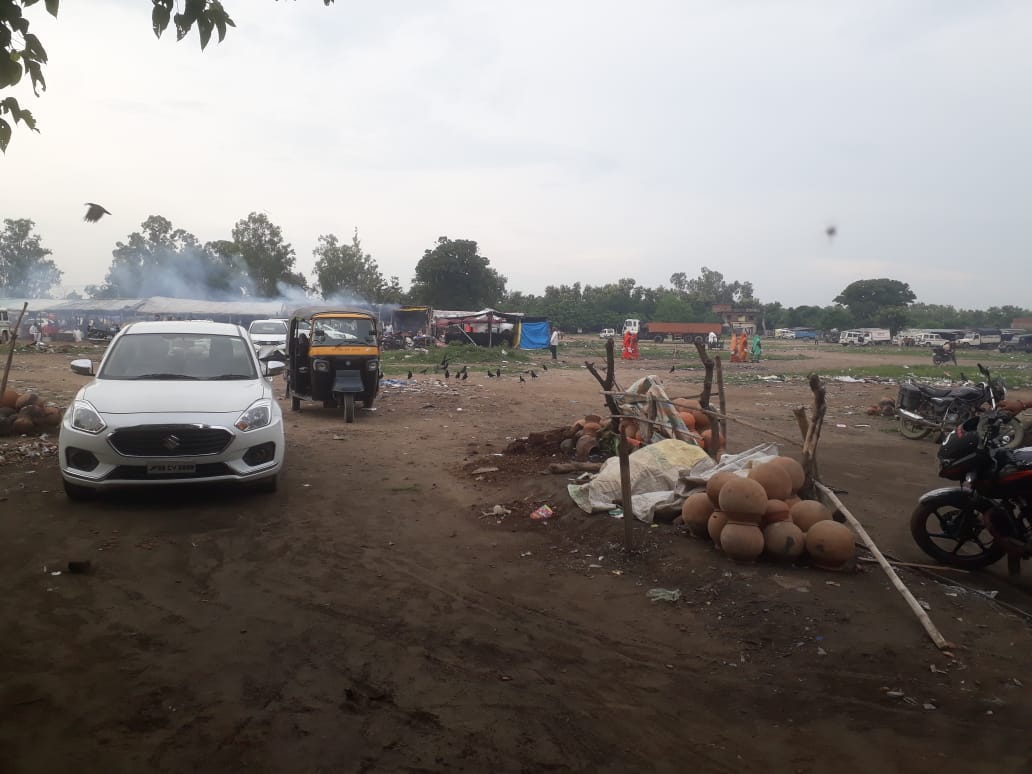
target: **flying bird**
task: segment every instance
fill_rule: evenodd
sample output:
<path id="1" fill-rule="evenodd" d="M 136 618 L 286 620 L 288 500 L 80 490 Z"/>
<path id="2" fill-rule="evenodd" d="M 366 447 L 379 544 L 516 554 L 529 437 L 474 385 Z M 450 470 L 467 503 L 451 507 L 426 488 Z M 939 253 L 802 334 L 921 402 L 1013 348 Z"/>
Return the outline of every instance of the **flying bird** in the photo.
<path id="1" fill-rule="evenodd" d="M 837 234 L 837 227 L 834 225 L 830 225 L 826 227 L 825 232 L 829 240 L 834 238 Z"/>
<path id="2" fill-rule="evenodd" d="M 110 215 L 111 213 L 102 206 L 95 203 L 85 203 L 87 210 L 83 221 L 94 223 L 100 220 L 105 214 Z"/>

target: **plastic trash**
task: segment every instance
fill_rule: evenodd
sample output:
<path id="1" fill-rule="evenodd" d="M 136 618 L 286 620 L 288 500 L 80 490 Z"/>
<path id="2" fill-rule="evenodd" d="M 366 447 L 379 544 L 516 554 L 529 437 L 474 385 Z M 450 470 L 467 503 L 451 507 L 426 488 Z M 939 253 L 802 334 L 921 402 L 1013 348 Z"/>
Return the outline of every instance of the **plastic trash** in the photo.
<path id="1" fill-rule="evenodd" d="M 646 592 L 646 596 L 653 602 L 659 601 L 676 602 L 681 598 L 681 591 L 677 589 L 652 588 Z"/>
<path id="2" fill-rule="evenodd" d="M 552 517 L 554 514 L 553 510 L 546 504 L 541 506 L 533 511 L 530 515 L 531 520 L 546 520 Z"/>

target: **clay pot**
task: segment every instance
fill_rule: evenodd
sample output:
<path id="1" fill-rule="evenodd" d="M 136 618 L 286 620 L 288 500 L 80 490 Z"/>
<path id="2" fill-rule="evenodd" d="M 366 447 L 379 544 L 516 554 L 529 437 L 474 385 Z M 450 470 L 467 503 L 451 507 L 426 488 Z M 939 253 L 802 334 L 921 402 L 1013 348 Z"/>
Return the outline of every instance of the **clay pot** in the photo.
<path id="1" fill-rule="evenodd" d="M 682 507 L 681 518 L 691 534 L 696 537 L 706 537 L 708 533 L 708 522 L 714 511 L 714 506 L 705 492 L 698 492 L 689 496 L 685 501 Z"/>
<path id="2" fill-rule="evenodd" d="M 795 460 L 789 457 L 778 457 L 770 462 L 781 466 L 788 472 L 791 480 L 792 493 L 797 493 L 802 487 L 805 482 L 805 472 L 801 464 Z"/>
<path id="3" fill-rule="evenodd" d="M 706 492 L 716 508 L 719 504 L 719 493 L 722 488 L 727 482 L 736 477 L 734 473 L 729 471 L 724 471 L 711 476 L 707 481 Z"/>
<path id="4" fill-rule="evenodd" d="M 15 404 L 16 409 L 20 410 L 26 406 L 35 404 L 38 400 L 38 395 L 30 392 L 21 395 L 17 400 Z"/>
<path id="5" fill-rule="evenodd" d="M 581 461 L 585 461 L 591 453 L 598 450 L 598 441 L 596 437 L 592 435 L 585 434 L 577 441 L 575 449 L 575 459 Z"/>
<path id="6" fill-rule="evenodd" d="M 0 399 L 0 405 L 12 409 L 16 409 L 18 400 L 20 396 L 15 389 L 7 388 Z"/>
<path id="7" fill-rule="evenodd" d="M 793 494 L 792 485 L 792 480 L 788 471 L 781 465 L 773 463 L 764 463 L 751 468 L 747 477 L 758 482 L 764 489 L 768 498 L 783 500 Z"/>
<path id="8" fill-rule="evenodd" d="M 45 413 L 45 406 L 38 403 L 24 405 L 18 412 L 18 416 L 23 416 L 35 421 Z"/>
<path id="9" fill-rule="evenodd" d="M 584 417 L 584 423 L 594 423 L 601 424 L 603 420 L 601 416 L 596 414 L 589 414 Z"/>
<path id="10" fill-rule="evenodd" d="M 31 418 L 20 416 L 20 415 L 11 423 L 11 429 L 14 434 L 27 434 L 32 433 L 35 429 L 34 423 Z"/>
<path id="11" fill-rule="evenodd" d="M 702 431 L 710 428 L 710 417 L 700 410 L 691 412 L 695 419 L 695 426 L 697 430 Z"/>
<path id="12" fill-rule="evenodd" d="M 4 418 L 12 415 L 18 412 L 14 409 L 7 406 L 0 406 L 0 418 Z"/>
<path id="13" fill-rule="evenodd" d="M 757 523 L 766 511 L 768 498 L 764 489 L 757 481 L 745 477 L 735 476 L 721 487 L 718 499 L 719 508 L 723 511 L 738 516 L 754 516 Z"/>
<path id="14" fill-rule="evenodd" d="M 690 412 L 686 411 L 682 411 L 677 413 L 689 430 L 694 430 L 696 426 L 695 421 L 695 416 Z"/>
<path id="15" fill-rule="evenodd" d="M 601 424 L 596 422 L 585 422 L 582 429 L 582 434 L 585 435 L 597 436 L 601 431 Z"/>
<path id="16" fill-rule="evenodd" d="M 820 502 L 812 500 L 803 500 L 791 507 L 790 512 L 791 519 L 802 531 L 807 532 L 819 522 L 832 520 L 832 512 Z"/>
<path id="17" fill-rule="evenodd" d="M 723 530 L 727 524 L 727 514 L 721 511 L 717 510 L 711 514 L 707 523 L 707 530 L 711 539 L 717 547 L 720 547 L 720 537 Z"/>
<path id="18" fill-rule="evenodd" d="M 578 419 L 570 426 L 570 430 L 575 434 L 580 432 L 583 429 L 584 421 L 583 419 Z"/>
<path id="19" fill-rule="evenodd" d="M 855 535 L 846 525 L 830 520 L 824 520 L 814 524 L 806 534 L 806 550 L 817 566 L 828 569 L 838 569 L 855 556 Z"/>
<path id="20" fill-rule="evenodd" d="M 701 410 L 701 404 L 698 399 L 682 398 L 676 398 L 671 401 L 674 406 L 678 408 L 678 410 Z"/>
<path id="21" fill-rule="evenodd" d="M 763 531 L 766 553 L 776 560 L 785 561 L 793 561 L 803 554 L 806 543 L 806 538 L 802 530 L 790 521 L 785 520 L 768 524 Z"/>
<path id="22" fill-rule="evenodd" d="M 745 525 L 729 522 L 720 533 L 720 544 L 722 549 L 737 562 L 749 563 L 755 561 L 764 550 L 765 543 L 762 531 L 756 526 Z"/>
<path id="23" fill-rule="evenodd" d="M 55 407 L 49 407 L 44 411 L 43 415 L 36 420 L 36 424 L 45 427 L 57 427 L 60 423 L 62 418 L 62 414 L 61 410 Z"/>
<path id="24" fill-rule="evenodd" d="M 713 429 L 707 429 L 701 432 L 702 446 L 708 451 L 714 451 L 713 444 Z M 715 450 L 718 452 L 722 452 L 724 447 L 723 437 L 718 434 L 716 442 L 716 446 Z"/>
<path id="25" fill-rule="evenodd" d="M 785 503 L 788 505 L 790 509 L 803 500 L 797 495 L 794 495 L 785 499 Z"/>
<path id="26" fill-rule="evenodd" d="M 560 449 L 561 453 L 567 456 L 571 456 L 575 453 L 576 445 L 576 440 L 572 438 L 568 438 L 563 440 L 560 444 Z"/>
<path id="27" fill-rule="evenodd" d="M 770 524 L 774 523 L 791 521 L 790 514 L 790 510 L 787 504 L 783 501 L 775 499 L 768 500 L 766 511 L 761 520 L 761 525 L 765 527 Z"/>

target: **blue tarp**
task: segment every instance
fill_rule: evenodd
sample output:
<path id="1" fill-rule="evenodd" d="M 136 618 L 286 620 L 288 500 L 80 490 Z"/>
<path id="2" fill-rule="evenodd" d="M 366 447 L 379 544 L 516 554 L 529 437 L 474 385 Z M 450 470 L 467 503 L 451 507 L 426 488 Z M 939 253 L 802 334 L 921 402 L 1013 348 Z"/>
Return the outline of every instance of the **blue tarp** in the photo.
<path id="1" fill-rule="evenodd" d="M 520 326 L 521 328 L 519 348 L 524 350 L 545 349 L 549 346 L 550 329 L 547 321 L 540 322 L 522 322 Z"/>

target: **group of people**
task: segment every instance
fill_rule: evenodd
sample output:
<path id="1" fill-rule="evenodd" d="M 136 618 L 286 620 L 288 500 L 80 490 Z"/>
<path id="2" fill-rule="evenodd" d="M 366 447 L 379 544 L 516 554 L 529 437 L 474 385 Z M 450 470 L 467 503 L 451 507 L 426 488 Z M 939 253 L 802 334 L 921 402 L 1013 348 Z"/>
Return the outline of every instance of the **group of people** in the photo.
<path id="1" fill-rule="evenodd" d="M 750 343 L 749 335 L 745 331 L 739 332 L 735 330 L 732 334 L 730 349 L 732 362 L 759 362 L 762 354 L 762 347 L 761 338 L 758 334 L 754 334 Z"/>

